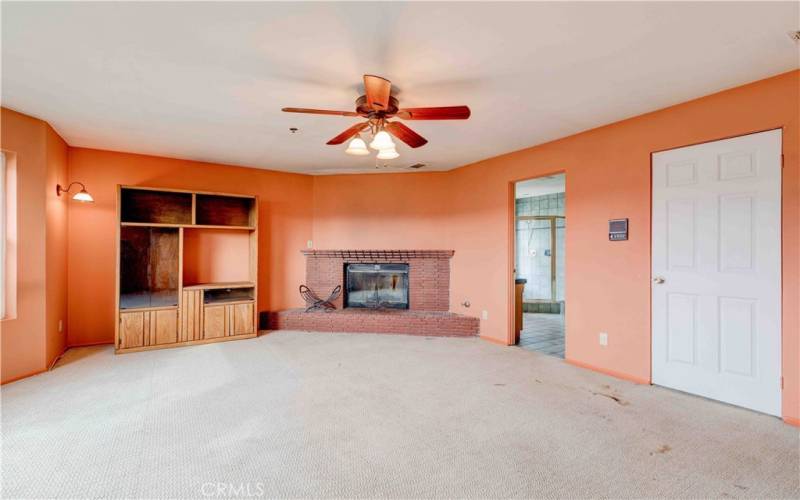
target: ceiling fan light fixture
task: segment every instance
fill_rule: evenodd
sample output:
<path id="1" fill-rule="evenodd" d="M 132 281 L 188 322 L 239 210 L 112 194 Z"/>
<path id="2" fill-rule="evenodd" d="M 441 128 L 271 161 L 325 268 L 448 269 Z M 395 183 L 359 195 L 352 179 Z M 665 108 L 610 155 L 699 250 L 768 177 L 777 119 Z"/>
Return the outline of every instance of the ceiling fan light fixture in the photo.
<path id="1" fill-rule="evenodd" d="M 328 141 L 326 145 L 337 146 L 349 141 L 345 153 L 356 156 L 365 156 L 371 153 L 368 148 L 377 151 L 377 160 L 391 160 L 399 157 L 394 140 L 397 139 L 412 148 L 418 148 L 428 143 L 426 139 L 400 121 L 390 121 L 394 118 L 405 120 L 464 120 L 469 118 L 471 114 L 469 107 L 464 105 L 432 107 L 402 108 L 397 98 L 392 96 L 392 83 L 388 79 L 374 75 L 365 74 L 363 78 L 365 94 L 356 99 L 354 111 L 302 108 L 282 108 L 283 112 L 352 117 L 358 117 L 365 121 L 353 125 Z M 371 140 L 368 145 L 360 133 L 368 134 Z M 290 132 L 295 133 L 299 130 L 290 127 Z"/>
<path id="2" fill-rule="evenodd" d="M 377 155 L 377 158 L 383 160 L 389 160 L 394 159 L 399 157 L 399 154 L 394 147 L 385 149 L 381 149 Z"/>
<path id="3" fill-rule="evenodd" d="M 369 146 L 373 149 L 381 151 L 387 149 L 395 149 L 395 145 L 393 142 L 389 133 L 384 130 L 381 130 L 375 134 L 375 135 Z"/>
<path id="4" fill-rule="evenodd" d="M 360 156 L 369 155 L 370 153 L 364 140 L 359 136 L 358 136 L 351 140 L 345 152 L 348 154 L 353 155 Z"/>

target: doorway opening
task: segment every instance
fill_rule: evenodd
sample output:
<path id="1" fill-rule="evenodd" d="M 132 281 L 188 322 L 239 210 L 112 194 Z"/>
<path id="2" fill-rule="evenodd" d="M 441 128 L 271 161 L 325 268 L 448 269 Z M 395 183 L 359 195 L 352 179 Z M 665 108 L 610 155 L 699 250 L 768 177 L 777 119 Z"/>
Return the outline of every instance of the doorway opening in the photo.
<path id="1" fill-rule="evenodd" d="M 565 235 L 566 231 L 565 202 L 565 174 L 558 174 L 517 182 L 515 186 L 515 285 L 518 305 L 515 323 L 516 344 L 523 348 L 562 358 L 565 358 Z"/>

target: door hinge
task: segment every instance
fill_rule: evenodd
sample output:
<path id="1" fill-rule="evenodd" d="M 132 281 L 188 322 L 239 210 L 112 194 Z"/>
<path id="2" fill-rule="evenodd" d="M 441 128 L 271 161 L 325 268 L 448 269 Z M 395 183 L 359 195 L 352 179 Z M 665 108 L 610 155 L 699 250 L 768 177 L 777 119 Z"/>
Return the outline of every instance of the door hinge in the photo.
<path id="1" fill-rule="evenodd" d="M 781 167 L 784 168 L 785 168 L 785 155 L 783 154 L 781 154 Z"/>
<path id="2" fill-rule="evenodd" d="M 780 387 L 782 391 L 784 388 L 784 378 L 783 375 L 780 379 Z"/>

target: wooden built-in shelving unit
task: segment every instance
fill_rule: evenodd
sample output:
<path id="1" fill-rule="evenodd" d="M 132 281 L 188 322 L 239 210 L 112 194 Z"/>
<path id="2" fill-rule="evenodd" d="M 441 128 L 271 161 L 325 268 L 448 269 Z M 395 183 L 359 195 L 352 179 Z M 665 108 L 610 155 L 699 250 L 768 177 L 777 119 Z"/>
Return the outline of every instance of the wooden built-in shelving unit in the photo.
<path id="1" fill-rule="evenodd" d="M 116 312 L 115 345 L 117 353 L 254 337 L 257 333 L 257 225 L 258 202 L 254 196 L 129 186 L 118 186 L 118 222 Z M 226 277 L 217 281 L 196 283 L 186 279 L 215 277 Z"/>

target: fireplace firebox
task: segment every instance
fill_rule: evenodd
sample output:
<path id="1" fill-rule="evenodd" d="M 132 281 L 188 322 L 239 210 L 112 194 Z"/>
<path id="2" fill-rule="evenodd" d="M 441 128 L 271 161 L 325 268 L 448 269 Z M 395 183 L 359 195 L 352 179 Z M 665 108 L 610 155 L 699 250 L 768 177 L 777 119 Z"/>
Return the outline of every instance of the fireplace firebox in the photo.
<path id="1" fill-rule="evenodd" d="M 409 289 L 409 264 L 392 263 L 379 264 L 381 263 L 369 264 L 345 264 L 345 280 L 346 284 L 345 307 L 362 308 L 384 308 L 409 309 L 408 293 Z"/>

